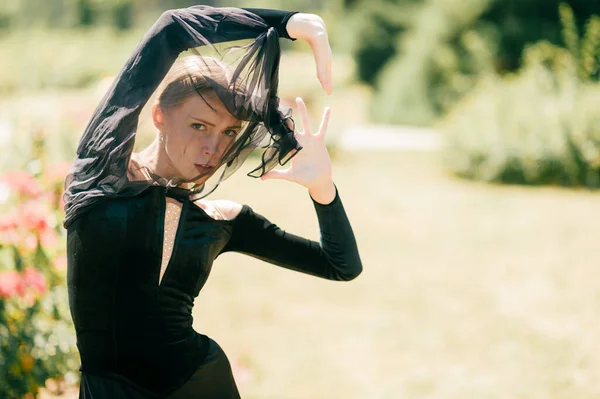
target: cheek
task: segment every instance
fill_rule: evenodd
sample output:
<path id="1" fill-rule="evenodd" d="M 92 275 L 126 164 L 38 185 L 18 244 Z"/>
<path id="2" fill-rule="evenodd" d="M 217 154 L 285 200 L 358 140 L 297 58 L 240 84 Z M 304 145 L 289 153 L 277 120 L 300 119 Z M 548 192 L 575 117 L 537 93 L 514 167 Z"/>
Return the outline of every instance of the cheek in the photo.
<path id="1" fill-rule="evenodd" d="M 187 148 L 192 144 L 194 140 L 194 136 L 190 132 L 185 126 L 177 126 L 170 130 L 166 137 L 165 146 L 166 151 L 170 154 L 180 156 L 185 153 Z"/>
<path id="2" fill-rule="evenodd" d="M 225 152 L 226 151 L 233 145 L 235 141 L 235 137 L 231 137 L 223 136 L 219 143 L 219 148 L 221 152 Z"/>

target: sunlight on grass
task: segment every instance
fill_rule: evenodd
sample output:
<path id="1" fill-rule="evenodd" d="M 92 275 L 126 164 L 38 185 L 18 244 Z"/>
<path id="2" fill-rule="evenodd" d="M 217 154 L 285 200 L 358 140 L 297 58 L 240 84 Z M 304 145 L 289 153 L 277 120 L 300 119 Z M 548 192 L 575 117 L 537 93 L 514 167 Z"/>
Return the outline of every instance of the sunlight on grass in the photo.
<path id="1" fill-rule="evenodd" d="M 237 254 L 225 255 L 215 261 L 212 275 L 197 302 L 194 327 L 221 343 L 237 368 L 242 393 L 249 398 L 457 398 L 474 397 L 497 398 L 591 398 L 600 396 L 600 346 L 597 342 L 600 284 L 593 271 L 600 260 L 595 232 L 600 221 L 599 194 L 564 189 L 493 186 L 459 181 L 445 175 L 433 154 L 347 154 L 335 161 L 335 178 L 358 240 L 365 271 L 357 280 L 347 283 L 331 282 L 292 272 Z M 253 180 L 239 173 L 218 190 L 218 196 L 247 203 L 289 232 L 317 239 L 318 230 L 311 204 L 304 189 L 287 182 Z"/>
<path id="2" fill-rule="evenodd" d="M 599 194 L 580 190 L 490 185 L 454 179 L 445 173 L 437 154 L 403 153 L 336 153 L 334 175 L 357 237 L 365 271 L 357 280 L 347 283 L 331 282 L 285 270 L 241 255 L 227 254 L 216 260 L 211 278 L 199 297 L 195 311 L 195 329 L 218 340 L 230 357 L 243 395 L 247 398 L 498 398 L 583 399 L 600 397 L 600 359 L 599 284 L 594 268 L 600 263 L 595 232 L 600 224 Z M 54 92 L 4 100 L 2 111 L 13 117 L 7 119 L 23 140 L 41 127 L 53 140 L 52 154 L 71 152 L 102 91 L 92 88 L 88 91 L 60 92 L 60 102 Z M 241 169 L 212 196 L 246 203 L 288 231 L 318 240 L 317 220 L 306 190 L 291 183 L 250 179 Z M 349 86 L 326 100 L 316 96 L 311 106 L 316 127 L 323 103 L 333 107 L 330 137 L 335 138 L 347 124 L 363 122 L 358 112 L 347 116 L 347 109 L 360 109 L 366 93 Z M 0 168 L 16 165 L 8 156 L 22 160 L 28 146 L 11 146 Z M 19 117 L 40 109 L 35 120 Z M 244 168 L 248 171 L 258 160 L 250 158 Z M 141 129 L 151 130 L 149 121 Z"/>

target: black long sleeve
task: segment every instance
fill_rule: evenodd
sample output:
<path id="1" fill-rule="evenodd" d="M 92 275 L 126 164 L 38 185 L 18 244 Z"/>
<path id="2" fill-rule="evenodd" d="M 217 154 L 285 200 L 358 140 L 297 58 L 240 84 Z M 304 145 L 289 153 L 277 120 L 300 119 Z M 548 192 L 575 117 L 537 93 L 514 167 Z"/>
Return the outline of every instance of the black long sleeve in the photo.
<path id="1" fill-rule="evenodd" d="M 281 37 L 295 41 L 296 39 L 290 37 L 286 29 L 287 23 L 292 16 L 298 12 L 296 11 L 283 11 L 271 9 L 255 8 L 241 8 L 243 9 L 257 15 L 263 19 L 268 25 L 276 29 L 280 37 Z"/>
<path id="2" fill-rule="evenodd" d="M 127 175 L 129 161 L 134 145 L 140 112 L 180 54 L 186 50 L 219 43 L 245 39 L 256 39 L 255 45 L 249 50 L 259 57 L 278 57 L 279 50 L 270 38 L 279 37 L 289 38 L 285 27 L 289 19 L 295 12 L 261 9 L 214 8 L 203 6 L 195 6 L 187 8 L 171 10 L 164 12 L 146 33 L 121 70 L 110 88 L 97 107 L 79 142 L 73 164 L 65 182 L 65 228 L 72 221 L 78 211 L 95 202 L 98 198 L 106 196 L 134 195 L 141 191 L 143 184 L 134 189 L 129 182 Z M 262 71 L 267 75 L 274 71 Z M 263 66 L 265 60 L 258 62 Z M 271 91 L 269 99 L 275 93 Z"/>
<path id="3" fill-rule="evenodd" d="M 320 236 L 320 243 L 287 232 L 271 222 L 261 215 L 256 213 L 248 206 L 244 205 L 241 212 L 234 220 L 232 236 L 222 252 L 233 251 L 243 253 L 282 267 L 331 280 L 346 281 L 356 278 L 362 271 L 362 265 L 353 231 L 339 195 L 336 189 L 336 198 L 329 204 L 325 205 L 313 201 L 319 224 Z"/>
<path id="4" fill-rule="evenodd" d="M 235 29 L 227 29 L 237 23 L 229 18 L 220 16 L 217 9 L 206 9 L 197 7 L 166 11 L 149 30 L 121 70 L 114 83 L 97 108 L 78 146 L 77 153 L 81 158 L 94 155 L 101 160 L 101 154 L 89 154 L 91 152 L 104 150 L 93 145 L 100 135 L 111 133 L 119 144 L 132 147 L 133 143 L 130 135 L 137 127 L 139 113 L 180 53 L 190 48 L 227 41 L 239 40 L 254 37 L 262 32 L 260 22 Z M 288 20 L 295 12 L 261 9 L 251 9 L 253 14 L 261 18 L 264 16 L 266 22 L 276 29 L 281 37 L 289 38 L 285 26 Z M 189 32 L 201 32 L 207 42 L 196 42 L 196 35 Z M 214 18 L 206 19 L 207 14 L 214 14 Z"/>

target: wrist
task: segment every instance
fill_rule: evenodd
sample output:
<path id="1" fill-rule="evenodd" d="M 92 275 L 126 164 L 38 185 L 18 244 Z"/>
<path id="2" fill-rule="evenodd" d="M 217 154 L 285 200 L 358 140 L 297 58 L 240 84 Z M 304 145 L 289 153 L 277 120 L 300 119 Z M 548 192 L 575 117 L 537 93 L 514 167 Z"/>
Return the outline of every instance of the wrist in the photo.
<path id="1" fill-rule="evenodd" d="M 304 40 L 310 43 L 322 36 L 327 35 L 325 24 L 322 18 L 315 14 L 297 13 L 289 18 L 286 25 L 286 30 L 290 38 Z"/>
<path id="2" fill-rule="evenodd" d="M 320 204 L 326 205 L 331 203 L 335 199 L 337 190 L 332 180 L 323 183 L 316 186 L 310 187 L 308 188 L 309 194 L 314 201 Z"/>

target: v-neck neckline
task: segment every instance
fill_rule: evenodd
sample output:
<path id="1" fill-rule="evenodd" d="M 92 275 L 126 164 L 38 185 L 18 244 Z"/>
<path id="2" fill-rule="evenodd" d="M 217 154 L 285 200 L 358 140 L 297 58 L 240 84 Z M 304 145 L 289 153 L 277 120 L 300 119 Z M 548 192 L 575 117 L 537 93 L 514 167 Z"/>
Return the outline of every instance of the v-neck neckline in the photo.
<path id="1" fill-rule="evenodd" d="M 158 286 L 161 287 L 177 254 L 178 245 L 180 240 L 181 233 L 186 220 L 186 213 L 188 205 L 190 201 L 186 198 L 182 198 L 172 197 L 168 195 L 161 195 L 161 216 L 158 221 L 161 234 L 160 260 L 158 268 Z M 176 200 L 181 202 L 181 207 L 173 241 L 171 253 L 161 279 L 161 272 L 164 254 L 165 238 L 166 211 L 167 209 L 167 197 L 175 198 Z M 165 194 L 171 188 L 167 188 L 162 192 Z"/>

